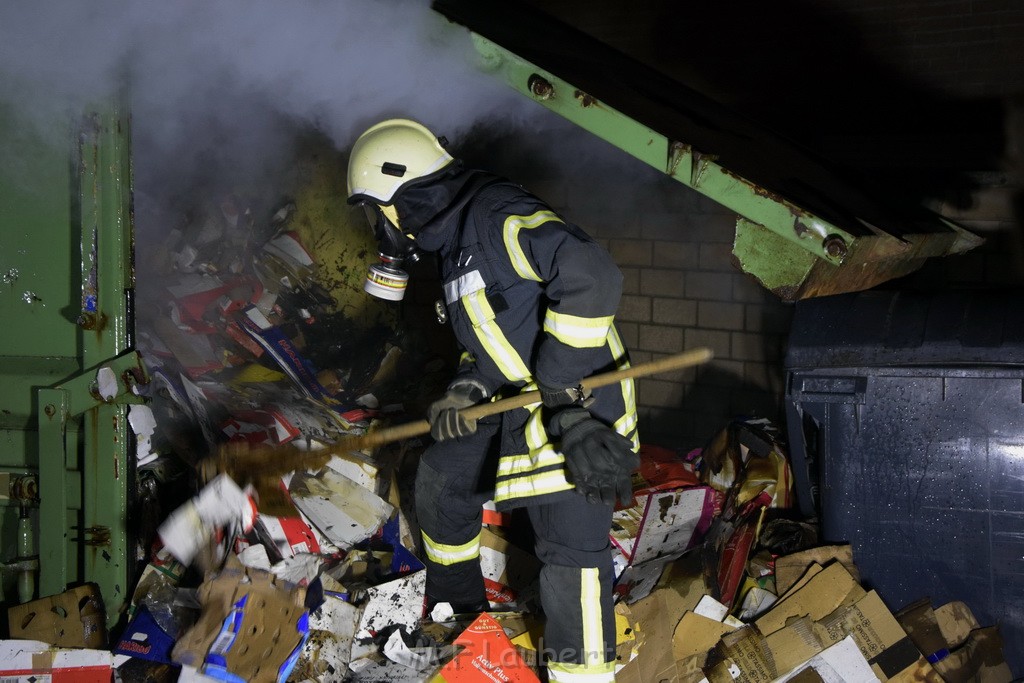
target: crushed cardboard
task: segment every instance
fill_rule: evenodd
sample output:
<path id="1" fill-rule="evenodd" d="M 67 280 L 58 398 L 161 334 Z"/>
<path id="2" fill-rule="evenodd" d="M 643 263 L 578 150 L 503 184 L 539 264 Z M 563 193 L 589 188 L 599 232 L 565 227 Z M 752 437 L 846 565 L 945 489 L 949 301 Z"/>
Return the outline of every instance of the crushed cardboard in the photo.
<path id="1" fill-rule="evenodd" d="M 30 683 L 34 681 L 53 683 L 110 683 L 113 673 L 114 655 L 108 651 L 93 649 L 64 649 L 56 648 L 47 643 L 33 640 L 1 640 L 0 645 L 0 680 L 21 683 Z"/>
<path id="2" fill-rule="evenodd" d="M 40 641 L 52 646 L 67 648 L 103 648 L 106 644 L 106 614 L 98 586 L 94 584 L 86 584 L 56 595 L 13 606 L 8 611 L 8 629 L 12 638 Z"/>
<path id="3" fill-rule="evenodd" d="M 199 590 L 202 613 L 195 625 L 178 640 L 171 654 L 174 663 L 195 667 L 200 673 L 217 672 L 216 676 L 232 675 L 253 683 L 274 683 L 285 679 L 296 661 L 308 633 L 308 614 L 304 606 L 305 590 L 301 587 L 279 585 L 272 574 L 243 566 L 231 555 L 221 570 L 205 580 Z"/>

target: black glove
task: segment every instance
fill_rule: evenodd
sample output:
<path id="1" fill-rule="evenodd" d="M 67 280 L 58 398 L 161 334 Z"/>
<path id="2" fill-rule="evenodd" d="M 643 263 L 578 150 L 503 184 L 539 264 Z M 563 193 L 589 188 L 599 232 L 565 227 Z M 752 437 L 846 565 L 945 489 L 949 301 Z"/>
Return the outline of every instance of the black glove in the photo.
<path id="1" fill-rule="evenodd" d="M 486 393 L 482 387 L 476 383 L 463 381 L 452 384 L 441 398 L 431 404 L 427 410 L 427 419 L 431 426 L 431 436 L 438 441 L 462 437 L 476 432 L 477 426 L 475 419 L 468 419 L 458 413 L 459 409 L 471 406 L 486 398 Z"/>
<path id="2" fill-rule="evenodd" d="M 551 387 L 538 380 L 537 385 L 544 407 L 555 409 L 573 405 L 588 407 L 594 402 L 590 391 L 583 388 L 582 384 L 578 383 L 574 386 L 562 387 Z"/>
<path id="3" fill-rule="evenodd" d="M 617 499 L 626 504 L 632 501 L 631 472 L 639 466 L 639 456 L 633 452 L 633 443 L 602 422 L 592 417 L 586 409 L 578 407 L 570 407 L 562 410 L 554 416 L 554 426 L 561 434 L 561 451 L 565 456 L 566 466 L 578 493 L 585 496 L 588 502 L 614 505 Z"/>

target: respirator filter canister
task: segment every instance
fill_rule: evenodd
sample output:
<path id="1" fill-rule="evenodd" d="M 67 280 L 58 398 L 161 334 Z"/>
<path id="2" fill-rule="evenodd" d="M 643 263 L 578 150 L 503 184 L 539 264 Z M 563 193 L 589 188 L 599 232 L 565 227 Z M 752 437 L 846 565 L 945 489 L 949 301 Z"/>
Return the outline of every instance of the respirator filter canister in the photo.
<path id="1" fill-rule="evenodd" d="M 400 267 L 401 259 L 395 259 L 380 253 L 380 263 L 369 265 L 364 284 L 364 291 L 375 297 L 391 301 L 401 301 L 404 297 L 408 285 L 409 275 Z"/>

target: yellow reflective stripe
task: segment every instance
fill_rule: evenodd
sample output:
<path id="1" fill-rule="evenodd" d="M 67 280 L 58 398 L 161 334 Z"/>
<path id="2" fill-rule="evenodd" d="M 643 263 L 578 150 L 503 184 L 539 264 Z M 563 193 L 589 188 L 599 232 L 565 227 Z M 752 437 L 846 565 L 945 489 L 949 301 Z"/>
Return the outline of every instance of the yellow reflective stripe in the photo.
<path id="1" fill-rule="evenodd" d="M 581 590 L 580 599 L 582 614 L 583 638 L 583 651 L 582 656 L 584 663 L 588 667 L 604 663 L 604 642 L 602 625 L 601 590 L 598 568 L 581 568 Z"/>
<path id="2" fill-rule="evenodd" d="M 461 562 L 472 560 L 479 557 L 481 534 L 478 533 L 476 537 L 467 543 L 459 545 L 450 545 L 438 543 L 429 537 L 426 532 L 421 530 L 421 535 L 424 542 L 424 549 L 429 559 L 436 563 L 444 565 L 451 565 Z"/>
<path id="3" fill-rule="evenodd" d="M 609 330 L 608 339 L 609 348 L 616 363 L 618 369 L 625 369 L 630 367 L 624 344 L 622 342 L 616 327 L 611 326 Z"/>
<path id="4" fill-rule="evenodd" d="M 562 313 L 549 309 L 545 312 L 544 330 L 566 344 L 576 348 L 595 348 L 603 346 L 606 342 L 613 320 L 613 316 L 605 316 L 589 318 Z"/>
<path id="5" fill-rule="evenodd" d="M 568 483 L 562 470 L 554 470 L 536 475 L 505 480 L 497 483 L 495 494 L 495 502 L 518 498 L 542 495 L 572 489 L 572 484 Z"/>
<path id="6" fill-rule="evenodd" d="M 525 436 L 528 448 L 531 452 L 542 448 L 548 445 L 548 434 L 543 422 L 543 406 L 537 405 L 532 409 L 525 426 Z"/>
<path id="7" fill-rule="evenodd" d="M 531 375 L 525 364 L 494 321 L 495 315 L 485 295 L 485 290 L 480 290 L 462 298 L 462 302 L 472 322 L 478 338 L 487 352 L 506 378 L 512 382 L 527 378 Z"/>
<path id="8" fill-rule="evenodd" d="M 503 456 L 500 460 L 497 476 L 500 477 L 526 473 L 545 467 L 564 463 L 565 459 L 563 455 L 550 446 L 542 448 L 524 455 L 517 455 Z"/>
<path id="9" fill-rule="evenodd" d="M 618 420 L 613 424 L 615 431 L 624 436 L 630 436 L 628 435 L 637 428 L 638 420 L 636 413 L 626 413 Z"/>
<path id="10" fill-rule="evenodd" d="M 576 664 L 557 662 L 548 662 L 547 666 L 548 672 L 548 680 L 553 683 L 614 683 L 615 677 L 615 661 L 605 663 L 593 664 Z"/>
<path id="11" fill-rule="evenodd" d="M 639 449 L 639 439 L 635 431 L 638 424 L 638 419 L 636 406 L 635 385 L 632 379 L 628 379 L 619 383 L 623 399 L 624 415 L 613 424 L 616 431 L 633 440 L 635 451 Z M 626 351 L 616 328 L 612 326 L 607 337 L 609 348 L 619 370 L 630 367 Z"/>
<path id="12" fill-rule="evenodd" d="M 459 365 L 476 362 L 475 358 L 467 351 L 463 351 L 460 356 Z"/>
<path id="13" fill-rule="evenodd" d="M 535 228 L 547 222 L 554 221 L 560 223 L 565 223 L 556 214 L 548 210 L 541 210 L 529 216 L 514 215 L 507 218 L 504 223 L 503 237 L 510 260 L 515 270 L 521 278 L 537 281 L 543 280 L 534 270 L 520 244 L 518 237 L 520 230 Z"/>

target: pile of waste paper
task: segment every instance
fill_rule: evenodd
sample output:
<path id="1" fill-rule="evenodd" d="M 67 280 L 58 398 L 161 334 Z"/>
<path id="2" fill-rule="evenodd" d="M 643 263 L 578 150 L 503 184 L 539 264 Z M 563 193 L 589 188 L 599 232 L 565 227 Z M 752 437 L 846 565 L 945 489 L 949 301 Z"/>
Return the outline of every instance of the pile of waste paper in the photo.
<path id="1" fill-rule="evenodd" d="M 454 614 L 444 602 L 425 614 L 424 578 L 407 482 L 421 446 L 406 444 L 376 452 L 331 452 L 324 465 L 279 478 L 295 513 L 278 517 L 261 512 L 253 486 L 239 486 L 228 474 L 219 473 L 161 523 L 115 641 L 107 643 L 100 597 L 91 585 L 11 609 L 12 639 L 0 643 L 0 676 L 57 670 L 77 672 L 67 680 L 224 681 L 541 681 L 544 675 L 539 646 L 545 618 L 537 602 L 538 563 L 512 515 L 485 510 L 481 557 L 491 610 L 481 614 Z M 814 524 L 793 515 L 789 465 L 776 428 L 766 420 L 738 420 L 726 426 L 706 447 L 686 453 L 658 447 L 643 446 L 631 505 L 617 508 L 610 536 L 616 567 L 617 681 L 765 681 L 1012 681 L 997 628 L 981 626 L 962 602 L 933 607 L 926 599 L 893 613 L 878 593 L 861 586 L 850 546 L 820 546 Z"/>
<path id="2" fill-rule="evenodd" d="M 306 179 L 293 199 L 260 208 L 232 193 L 182 215 L 139 260 L 148 282 L 139 295 L 139 347 L 148 370 L 147 402 L 130 407 L 129 419 L 136 442 L 136 507 L 128 524 L 138 541 L 136 578 L 124 605 L 111 611 L 93 583 L 13 607 L 8 614 L 10 640 L 0 641 L 0 681 L 242 681 L 255 683 L 361 681 L 527 682 L 545 680 L 537 559 L 520 516 L 484 508 L 480 559 L 491 609 L 483 614 L 456 614 L 444 603 L 425 613 L 425 577 L 412 494 L 417 460 L 426 443 L 416 438 L 372 448 L 353 447 L 351 438 L 422 415 L 426 403 L 442 391 L 452 369 L 389 308 L 361 292 L 371 244 L 364 225 L 347 232 L 332 161 L 301 167 Z M 816 525 L 795 511 L 790 466 L 778 428 L 763 419 L 736 419 L 700 449 L 643 445 L 631 503 L 615 510 L 609 541 L 614 556 L 617 647 L 616 679 L 629 682 L 926 681 L 1002 683 L 1011 680 L 997 629 L 979 624 L 964 603 L 933 606 L 926 600 L 893 613 L 879 594 L 861 586 L 850 546 L 821 546 Z"/>

